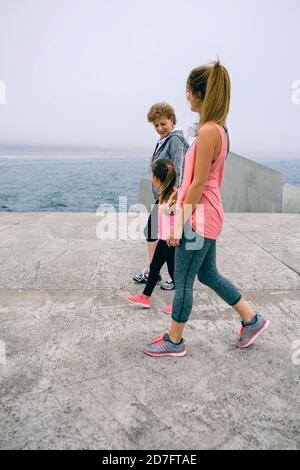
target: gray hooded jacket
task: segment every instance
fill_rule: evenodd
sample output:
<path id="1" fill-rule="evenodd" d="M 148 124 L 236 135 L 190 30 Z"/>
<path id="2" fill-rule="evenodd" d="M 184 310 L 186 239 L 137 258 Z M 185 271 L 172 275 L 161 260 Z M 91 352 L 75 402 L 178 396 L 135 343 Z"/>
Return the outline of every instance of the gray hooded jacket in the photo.
<path id="1" fill-rule="evenodd" d="M 181 170 L 182 160 L 189 147 L 189 145 L 186 140 L 183 133 L 181 129 L 177 129 L 172 132 L 169 135 L 161 146 L 157 145 L 154 153 L 151 158 L 151 163 L 159 159 L 170 159 L 173 163 L 176 169 L 177 175 L 176 184 L 177 188 L 180 180 L 180 174 Z M 156 201 L 159 197 L 159 193 L 156 187 L 152 183 L 152 191 Z"/>

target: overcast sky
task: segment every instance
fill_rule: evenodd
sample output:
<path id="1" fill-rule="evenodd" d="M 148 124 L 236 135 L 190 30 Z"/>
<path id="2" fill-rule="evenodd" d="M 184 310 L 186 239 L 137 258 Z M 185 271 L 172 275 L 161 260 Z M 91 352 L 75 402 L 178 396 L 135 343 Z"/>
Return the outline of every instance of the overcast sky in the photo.
<path id="1" fill-rule="evenodd" d="M 184 131 L 198 118 L 190 110 L 185 97 L 185 83 L 190 70 L 219 56 L 222 63 L 227 66 L 232 80 L 232 103 L 228 122 L 232 137 L 232 150 L 249 158 L 285 159 L 300 158 L 300 104 L 292 104 L 292 93 L 295 103 L 300 102 L 300 93 L 292 89 L 293 83 L 300 79 L 300 0 L 217 0 L 211 1 L 194 0 L 0 0 L 0 79 L 6 84 L 6 104 L 0 106 L 0 145 L 55 145 L 121 147 L 153 147 L 157 137 L 146 118 L 147 111 L 154 102 L 165 100 L 175 107 L 179 124 Z"/>

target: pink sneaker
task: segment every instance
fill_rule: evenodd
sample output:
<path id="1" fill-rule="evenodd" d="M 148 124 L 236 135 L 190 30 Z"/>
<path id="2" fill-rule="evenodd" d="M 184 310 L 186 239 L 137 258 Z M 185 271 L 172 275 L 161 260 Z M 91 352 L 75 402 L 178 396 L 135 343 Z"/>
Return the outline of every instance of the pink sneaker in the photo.
<path id="1" fill-rule="evenodd" d="M 163 309 L 163 312 L 166 314 L 170 314 L 171 316 L 172 312 L 172 304 L 171 304 L 167 306 Z"/>
<path id="2" fill-rule="evenodd" d="M 133 296 L 128 296 L 127 299 L 129 302 L 137 306 L 139 306 L 145 308 L 149 308 L 151 305 L 151 298 L 146 297 L 143 293 L 140 293 L 140 294 Z"/>

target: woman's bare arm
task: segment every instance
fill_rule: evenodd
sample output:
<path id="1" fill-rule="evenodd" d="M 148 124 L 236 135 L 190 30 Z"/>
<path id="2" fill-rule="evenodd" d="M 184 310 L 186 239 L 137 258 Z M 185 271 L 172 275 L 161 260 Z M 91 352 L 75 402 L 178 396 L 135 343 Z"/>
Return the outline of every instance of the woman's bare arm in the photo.
<path id="1" fill-rule="evenodd" d="M 199 129 L 197 140 L 196 155 L 193 180 L 188 190 L 181 210 L 179 211 L 176 224 L 174 231 L 174 238 L 176 239 L 178 235 L 182 236 L 183 227 L 197 207 L 196 206 L 200 199 L 208 179 L 211 166 L 220 135 L 217 129 L 212 126 L 206 126 Z"/>

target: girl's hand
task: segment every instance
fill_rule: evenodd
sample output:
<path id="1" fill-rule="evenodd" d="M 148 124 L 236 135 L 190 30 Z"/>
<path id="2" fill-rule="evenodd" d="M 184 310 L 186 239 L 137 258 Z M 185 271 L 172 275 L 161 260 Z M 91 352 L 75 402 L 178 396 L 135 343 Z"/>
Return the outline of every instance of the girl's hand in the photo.
<path id="1" fill-rule="evenodd" d="M 178 247 L 180 244 L 182 236 L 182 232 L 181 235 L 177 230 L 176 233 L 176 237 L 180 237 L 179 238 L 175 238 L 174 230 L 171 230 L 169 237 L 169 238 L 167 241 L 168 248 L 169 247 Z"/>

